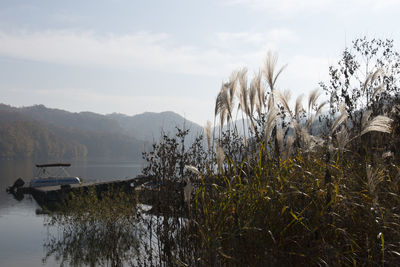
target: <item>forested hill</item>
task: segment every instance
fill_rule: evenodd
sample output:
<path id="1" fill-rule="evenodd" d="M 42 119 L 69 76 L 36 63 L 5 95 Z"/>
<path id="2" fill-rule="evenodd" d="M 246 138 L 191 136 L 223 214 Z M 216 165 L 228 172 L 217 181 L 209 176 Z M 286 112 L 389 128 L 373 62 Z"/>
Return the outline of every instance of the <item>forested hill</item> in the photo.
<path id="1" fill-rule="evenodd" d="M 67 158 L 83 156 L 87 155 L 87 150 L 85 146 L 73 140 L 69 140 L 57 135 L 45 125 L 28 117 L 18 113 L 19 112 L 0 110 L 0 157 L 5 158 L 45 157 L 51 157 L 55 158 L 67 157 Z"/>
<path id="2" fill-rule="evenodd" d="M 44 157 L 58 159 L 90 156 L 91 157 L 128 157 L 134 159 L 140 159 L 143 151 L 151 142 L 159 137 L 162 131 L 172 133 L 176 126 L 182 127 L 185 120 L 180 116 L 172 112 L 154 113 L 146 113 L 134 116 L 128 116 L 121 114 L 102 115 L 90 112 L 74 113 L 58 109 L 51 109 L 41 105 L 19 108 L 0 104 L 0 158 Z M 201 132 L 201 127 L 191 122 L 185 121 L 185 128 L 191 128 L 193 132 Z"/>

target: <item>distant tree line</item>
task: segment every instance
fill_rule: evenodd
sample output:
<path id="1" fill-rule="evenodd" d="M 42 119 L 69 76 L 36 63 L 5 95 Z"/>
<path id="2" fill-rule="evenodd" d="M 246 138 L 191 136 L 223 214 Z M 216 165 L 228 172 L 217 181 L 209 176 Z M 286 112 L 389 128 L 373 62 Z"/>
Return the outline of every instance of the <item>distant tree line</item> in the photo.
<path id="1" fill-rule="evenodd" d="M 144 144 L 128 136 L 109 133 L 99 133 L 46 125 L 39 122 L 28 119 L 14 112 L 10 112 L 0 111 L 0 158 L 14 159 L 23 158 L 57 158 L 61 159 L 68 158 L 80 158 L 89 156 L 94 157 L 128 157 L 139 160 Z"/>
<path id="2" fill-rule="evenodd" d="M 12 122 L 2 123 L 0 126 L 0 157 L 5 158 L 47 157 L 64 158 L 83 157 L 87 155 L 87 149 L 85 145 L 71 141 L 67 141 L 57 136 L 52 132 L 38 124 L 27 121 L 14 121 Z"/>

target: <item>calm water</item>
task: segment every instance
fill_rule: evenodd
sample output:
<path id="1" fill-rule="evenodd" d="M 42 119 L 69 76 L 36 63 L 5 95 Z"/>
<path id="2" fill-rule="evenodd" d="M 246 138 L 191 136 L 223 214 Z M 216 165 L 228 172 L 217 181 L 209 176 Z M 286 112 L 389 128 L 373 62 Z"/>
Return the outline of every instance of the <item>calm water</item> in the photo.
<path id="1" fill-rule="evenodd" d="M 35 201 L 29 195 L 25 195 L 24 199 L 20 201 L 15 200 L 12 195 L 7 194 L 4 190 L 10 185 L 19 177 L 23 178 L 26 183 L 34 176 L 36 170 L 35 163 L 43 163 L 43 161 L 38 162 L 34 162 L 30 160 L 20 160 L 18 161 L 0 161 L 0 266 L 60 266 L 60 260 L 53 257 L 48 258 L 45 263 L 42 261 L 46 254 L 43 245 L 48 237 L 48 229 L 44 224 L 48 218 L 46 215 L 37 215 L 36 210 L 40 208 Z M 136 177 L 140 172 L 144 164 L 127 160 L 99 159 L 82 160 L 72 161 L 72 166 L 67 169 L 71 175 L 78 176 L 85 181 L 98 181 L 123 179 Z"/>

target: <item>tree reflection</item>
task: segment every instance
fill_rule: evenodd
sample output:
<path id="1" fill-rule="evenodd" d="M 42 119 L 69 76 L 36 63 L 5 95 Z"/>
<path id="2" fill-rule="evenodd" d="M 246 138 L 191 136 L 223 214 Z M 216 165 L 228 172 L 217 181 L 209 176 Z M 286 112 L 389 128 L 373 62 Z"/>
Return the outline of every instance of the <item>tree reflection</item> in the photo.
<path id="1" fill-rule="evenodd" d="M 167 194 L 164 187 L 155 198 L 154 205 L 148 206 L 142 204 L 138 205 L 137 198 L 132 191 L 124 192 L 119 189 L 104 191 L 100 194 L 94 190 L 81 194 L 71 194 L 69 200 L 59 207 L 57 212 L 51 213 L 47 222 L 48 237 L 44 244 L 45 255 L 43 259 L 44 264 L 50 258 L 54 257 L 62 266 L 160 266 L 185 265 L 184 262 L 194 262 L 196 251 L 193 246 L 192 225 L 187 223 L 188 219 L 184 217 L 184 207 L 179 208 L 168 205 L 171 194 Z"/>
<path id="2" fill-rule="evenodd" d="M 95 191 L 91 191 L 85 196 L 77 194 L 72 196 L 68 203 L 65 203 L 63 211 L 52 215 L 47 222 L 48 230 L 48 237 L 44 244 L 44 249 L 46 254 L 43 260 L 44 264 L 50 256 L 54 256 L 61 266 L 80 266 L 84 265 L 89 266 L 97 266 L 102 265 L 111 266 L 136 265 L 140 247 L 140 240 L 143 232 L 138 220 L 139 216 L 134 195 L 115 190 L 104 193 L 99 197 Z"/>

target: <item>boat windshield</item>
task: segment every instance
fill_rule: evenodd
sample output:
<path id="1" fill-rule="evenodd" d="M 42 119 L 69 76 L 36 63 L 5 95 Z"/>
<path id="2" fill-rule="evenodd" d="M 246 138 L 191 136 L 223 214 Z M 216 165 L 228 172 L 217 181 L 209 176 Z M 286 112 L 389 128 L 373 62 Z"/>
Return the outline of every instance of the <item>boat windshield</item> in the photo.
<path id="1" fill-rule="evenodd" d="M 68 167 L 72 164 L 60 164 L 56 163 L 58 164 L 48 164 L 36 165 L 37 169 L 38 168 L 35 176 L 38 178 L 61 177 L 66 177 L 70 176 L 68 172 L 66 171 L 65 167 Z"/>

